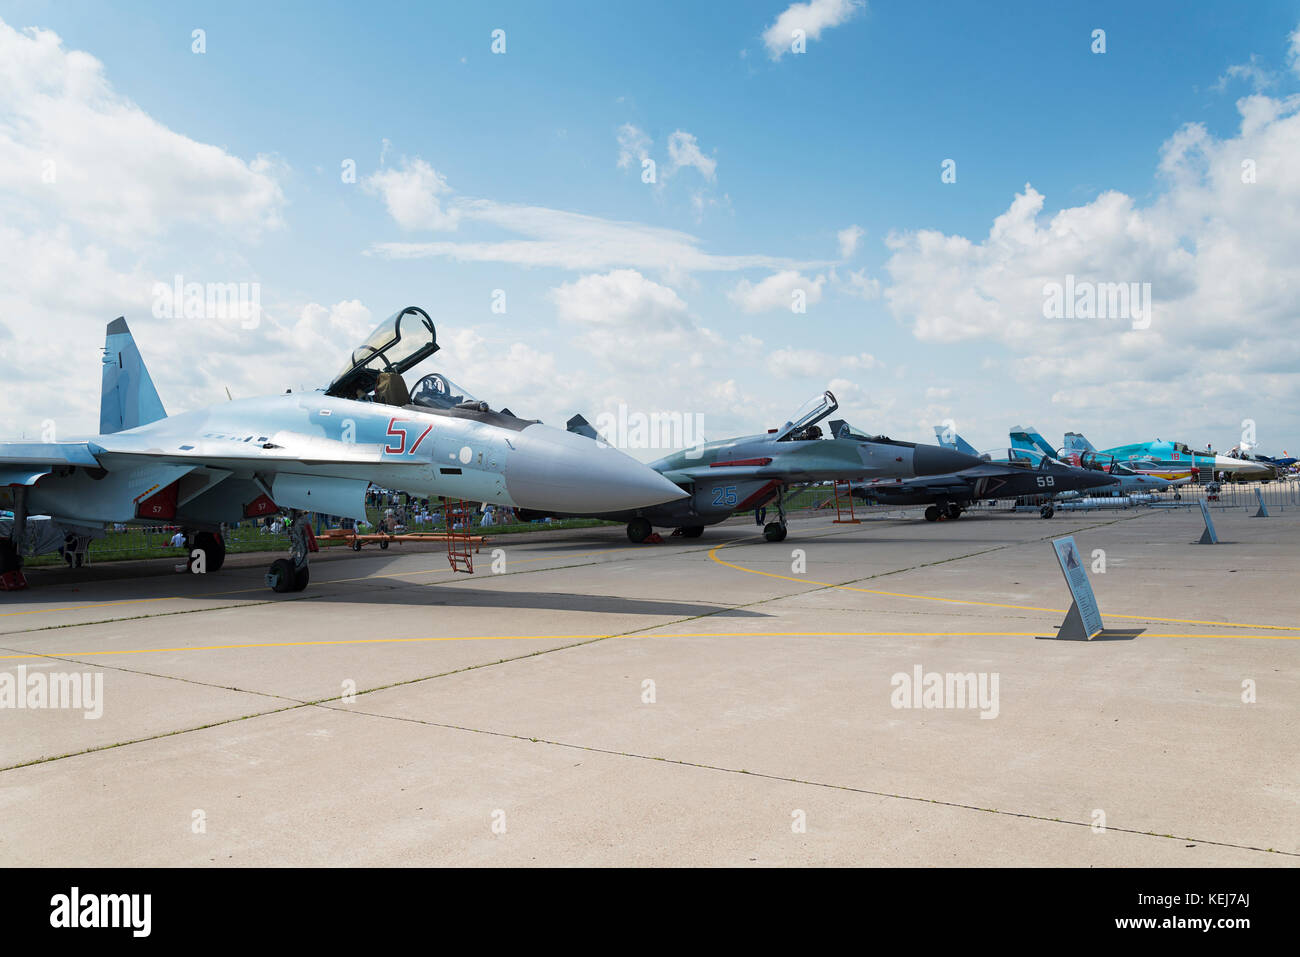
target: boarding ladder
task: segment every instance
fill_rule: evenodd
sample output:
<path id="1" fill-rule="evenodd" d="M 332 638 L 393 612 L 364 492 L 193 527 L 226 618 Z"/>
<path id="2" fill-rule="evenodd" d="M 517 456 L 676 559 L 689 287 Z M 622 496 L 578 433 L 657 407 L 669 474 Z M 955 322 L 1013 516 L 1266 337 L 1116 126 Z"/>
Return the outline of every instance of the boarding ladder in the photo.
<path id="1" fill-rule="evenodd" d="M 446 539 L 448 559 L 453 572 L 473 573 L 473 561 L 471 549 L 471 522 L 472 510 L 464 500 L 457 500 L 454 505 L 448 500 L 446 511 L 447 534 Z"/>
<path id="2" fill-rule="evenodd" d="M 855 517 L 851 483 L 847 480 L 837 480 L 833 484 L 837 517 L 832 523 L 857 524 L 861 521 Z M 847 519 L 845 515 L 846 509 L 848 514 Z"/>

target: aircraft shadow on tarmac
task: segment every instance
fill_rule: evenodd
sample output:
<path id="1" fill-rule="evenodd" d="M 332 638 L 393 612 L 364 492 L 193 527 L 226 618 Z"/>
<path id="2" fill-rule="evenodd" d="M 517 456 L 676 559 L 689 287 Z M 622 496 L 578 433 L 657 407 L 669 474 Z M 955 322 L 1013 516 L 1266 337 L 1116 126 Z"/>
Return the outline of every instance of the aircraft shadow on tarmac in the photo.
<path id="1" fill-rule="evenodd" d="M 135 616 L 130 603 L 172 598 L 183 600 L 288 601 L 371 603 L 380 606 L 489 608 L 499 610 L 571 611 L 596 614 L 683 617 L 769 618 L 765 613 L 696 602 L 528 589 L 506 591 L 498 588 L 462 587 L 458 581 L 421 583 L 399 576 L 387 577 L 382 571 L 362 579 L 314 579 L 304 592 L 280 595 L 256 587 L 262 577 L 246 568 L 227 572 L 199 581 L 197 576 L 175 574 L 170 580 L 157 576 L 94 580 L 50 579 L 15 595 L 15 610 L 38 613 L 43 605 L 57 606 L 59 610 L 74 610 L 82 601 L 90 608 L 107 603 L 120 604 L 124 616 Z M 474 577 L 480 581 L 494 577 L 486 571 Z M 327 573 L 327 565 L 313 567 L 313 572 Z M 160 591 L 160 581 L 169 586 Z M 7 604 L 0 599 L 0 611 Z M 71 594 L 68 585 L 78 590 Z"/>

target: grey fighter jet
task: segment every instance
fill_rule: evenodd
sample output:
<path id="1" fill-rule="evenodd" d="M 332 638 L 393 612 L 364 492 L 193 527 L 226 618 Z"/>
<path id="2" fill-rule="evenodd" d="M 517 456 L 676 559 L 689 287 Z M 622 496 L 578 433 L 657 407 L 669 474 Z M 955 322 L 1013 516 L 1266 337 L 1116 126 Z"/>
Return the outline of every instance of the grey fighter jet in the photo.
<path id="1" fill-rule="evenodd" d="M 100 435 L 84 442 L 0 443 L 0 506 L 14 511 L 8 537 L 0 540 L 0 584 L 22 588 L 21 562 L 31 543 L 59 537 L 26 535 L 28 516 L 40 516 L 72 535 L 101 536 L 112 523 L 178 525 L 187 532 L 191 571 L 220 570 L 225 554 L 220 525 L 288 509 L 291 516 L 291 557 L 273 563 L 266 581 L 276 591 L 299 591 L 308 584 L 309 523 L 298 518 L 309 511 L 363 519 L 365 492 L 370 483 L 423 495 L 555 511 L 636 509 L 685 498 L 687 493 L 649 467 L 618 451 L 478 402 L 437 373 L 424 377 L 410 393 L 401 375 L 438 350 L 434 323 L 422 309 L 408 306 L 384 322 L 350 357 L 328 388 L 316 391 L 231 401 L 197 411 L 167 416 L 124 318 L 109 323 L 104 358 Z"/>
<path id="2" fill-rule="evenodd" d="M 1063 492 L 1078 492 L 1118 484 L 1118 479 L 1107 474 L 1075 467 L 1032 449 L 1010 448 L 982 453 L 973 466 L 947 474 L 911 479 L 877 480 L 852 490 L 852 494 L 867 501 L 891 505 L 927 505 L 923 516 L 929 521 L 959 518 L 963 512 L 977 501 L 1031 497 L 1048 498 L 1039 511 L 1043 518 L 1051 518 L 1055 511 L 1049 499 Z M 951 448 L 970 450 L 971 446 L 958 436 L 953 436 Z M 942 437 L 951 434 L 941 426 L 935 426 L 936 434 Z"/>
<path id="3" fill-rule="evenodd" d="M 651 507 L 613 510 L 587 507 L 579 512 L 520 512 L 525 520 L 552 515 L 578 515 L 626 522 L 629 540 L 643 543 L 657 527 L 678 529 L 687 538 L 699 537 L 707 526 L 720 522 L 737 512 L 753 510 L 767 541 L 783 541 L 788 533 L 782 495 L 789 485 L 837 480 L 860 482 L 875 479 L 946 473 L 978 464 L 978 458 L 938 446 L 899 442 L 883 437 L 849 436 L 826 438 L 817 424 L 838 408 L 834 395 L 828 391 L 807 403 L 782 427 L 768 433 L 703 444 L 697 448 L 682 450 L 650 464 L 689 497 Z M 595 430 L 579 415 L 569 421 L 569 428 L 600 442 Z M 767 505 L 775 503 L 777 521 L 764 523 Z M 830 423 L 833 431 L 843 423 Z"/>

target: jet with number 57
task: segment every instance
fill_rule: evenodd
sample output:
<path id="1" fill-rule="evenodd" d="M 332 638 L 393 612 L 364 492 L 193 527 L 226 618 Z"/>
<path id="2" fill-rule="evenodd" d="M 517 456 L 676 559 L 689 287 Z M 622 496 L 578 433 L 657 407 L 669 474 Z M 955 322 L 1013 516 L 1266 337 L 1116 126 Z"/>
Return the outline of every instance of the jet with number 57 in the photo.
<path id="1" fill-rule="evenodd" d="M 218 572 L 226 558 L 221 525 L 284 511 L 290 515 L 290 557 L 273 562 L 266 577 L 274 591 L 301 591 L 309 581 L 307 555 L 313 548 L 306 512 L 365 518 L 364 495 L 370 483 L 419 495 L 528 508 L 570 511 L 590 505 L 605 511 L 651 506 L 687 497 L 674 483 L 622 452 L 489 406 L 460 391 L 441 373 L 426 375 L 409 391 L 402 374 L 439 349 L 432 319 L 414 305 L 394 314 L 354 351 L 327 389 L 237 400 L 168 417 L 124 318 L 109 323 L 103 359 L 100 435 L 83 442 L 0 443 L 0 506 L 13 510 L 7 536 L 0 538 L 0 588 L 25 588 L 21 567 L 24 556 L 104 535 L 115 523 L 179 526 L 185 533 L 191 571 Z M 29 534 L 38 521 L 44 534 Z"/>

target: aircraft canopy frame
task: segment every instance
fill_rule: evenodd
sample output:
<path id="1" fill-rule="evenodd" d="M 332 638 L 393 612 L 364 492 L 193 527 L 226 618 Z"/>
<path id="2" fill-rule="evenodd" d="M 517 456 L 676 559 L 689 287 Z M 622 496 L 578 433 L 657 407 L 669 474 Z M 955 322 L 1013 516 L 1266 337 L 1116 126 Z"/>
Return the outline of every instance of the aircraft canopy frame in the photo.
<path id="1" fill-rule="evenodd" d="M 433 321 L 425 311 L 415 306 L 408 306 L 386 319 L 351 353 L 348 361 L 326 390 L 326 394 L 346 398 L 355 398 L 374 389 L 381 372 L 402 374 L 439 350 Z"/>

